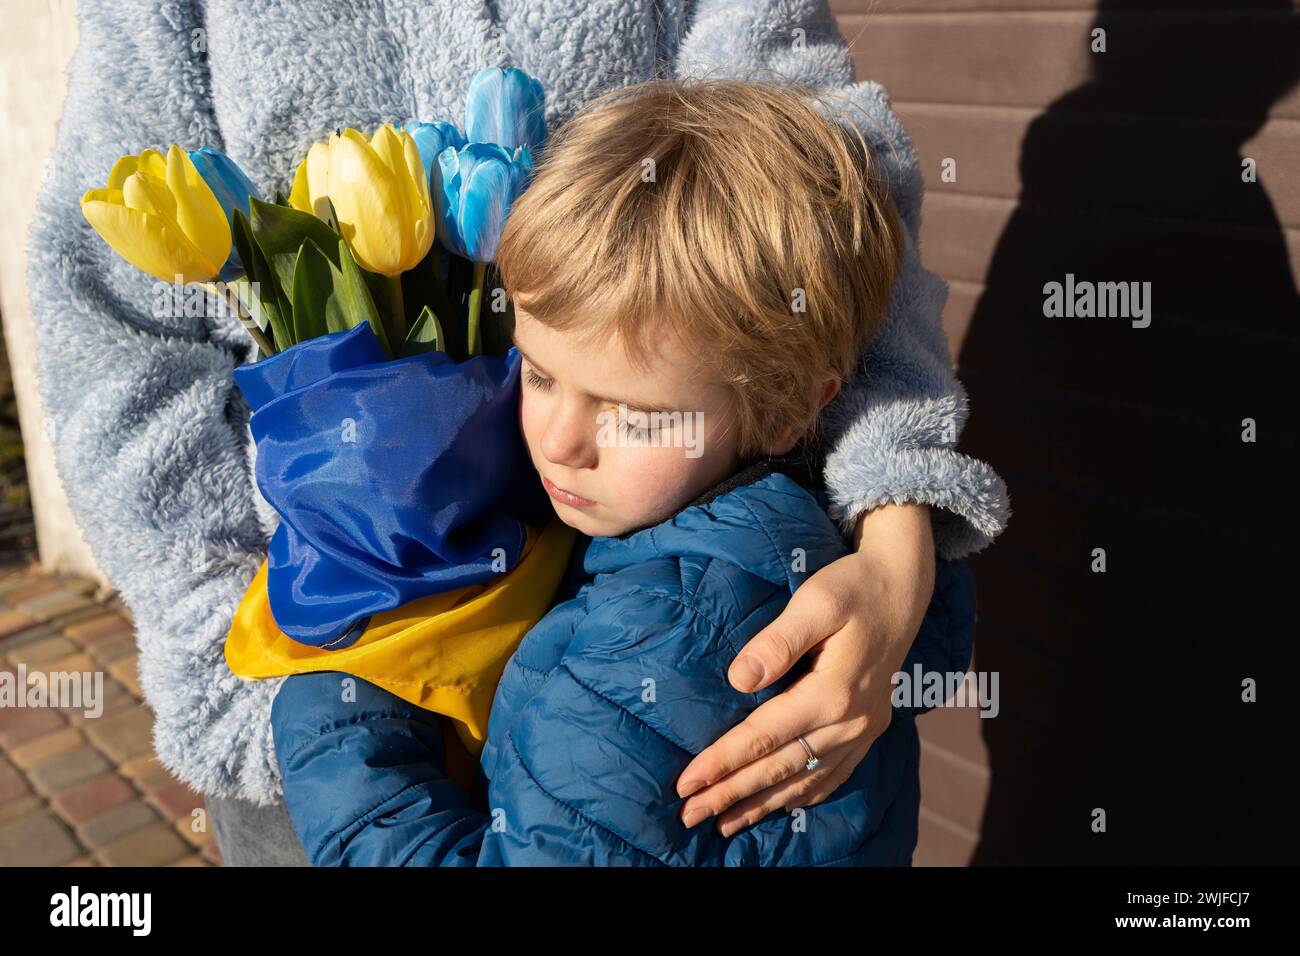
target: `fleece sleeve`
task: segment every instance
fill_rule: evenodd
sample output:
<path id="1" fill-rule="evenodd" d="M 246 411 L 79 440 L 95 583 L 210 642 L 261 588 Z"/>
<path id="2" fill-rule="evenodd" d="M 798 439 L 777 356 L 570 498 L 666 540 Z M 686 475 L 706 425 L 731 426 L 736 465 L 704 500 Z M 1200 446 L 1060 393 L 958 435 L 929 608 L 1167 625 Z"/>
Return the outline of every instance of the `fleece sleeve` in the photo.
<path id="1" fill-rule="evenodd" d="M 955 376 L 940 316 L 948 294 L 946 282 L 922 267 L 918 247 L 923 183 L 915 150 L 893 111 L 885 90 L 875 82 L 853 83 L 850 53 L 825 0 L 701 0 L 687 6 L 683 19 L 665 26 L 680 36 L 674 62 L 675 76 L 723 77 L 814 86 L 828 93 L 838 119 L 853 122 L 864 134 L 887 182 L 905 228 L 905 255 L 883 326 L 860 361 L 852 379 L 823 413 L 820 425 L 826 458 L 823 471 L 832 516 L 849 535 L 859 515 L 882 504 L 914 502 L 932 505 L 937 553 L 944 558 L 958 558 L 987 546 L 1005 525 L 1010 512 L 1005 485 L 990 466 L 955 450 L 968 412 L 965 392 Z"/>
<path id="2" fill-rule="evenodd" d="M 29 281 L 37 334 L 40 387 L 56 461 L 73 513 L 99 565 L 132 611 L 137 629 L 140 683 L 156 718 L 153 745 L 163 764 L 184 782 L 204 793 L 268 801 L 279 787 L 267 717 L 279 681 L 249 683 L 232 676 L 224 662 L 223 645 L 235 609 L 265 554 L 266 538 L 259 519 L 248 459 L 247 407 L 233 385 L 231 370 L 252 357 L 250 340 L 238 324 L 210 314 L 187 316 L 153 279 L 124 262 L 96 236 L 78 208 L 86 189 L 103 186 L 116 158 L 148 148 L 223 146 L 212 107 L 203 44 L 202 6 L 195 0 L 145 4 L 80 0 L 80 43 L 70 64 L 67 101 L 29 237 Z"/>

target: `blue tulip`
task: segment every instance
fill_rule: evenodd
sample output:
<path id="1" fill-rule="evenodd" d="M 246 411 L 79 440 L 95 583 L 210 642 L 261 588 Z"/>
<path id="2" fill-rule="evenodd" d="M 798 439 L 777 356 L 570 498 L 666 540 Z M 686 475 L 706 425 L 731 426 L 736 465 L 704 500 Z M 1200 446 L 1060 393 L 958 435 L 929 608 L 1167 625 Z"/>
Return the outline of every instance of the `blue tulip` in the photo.
<path id="1" fill-rule="evenodd" d="M 468 87 L 465 116 L 465 137 L 472 142 L 494 143 L 512 151 L 523 145 L 537 151 L 547 139 L 544 112 L 544 92 L 541 83 L 520 69 L 493 67 L 482 70 L 473 77 Z"/>
<path id="2" fill-rule="evenodd" d="M 237 207 L 247 216 L 251 216 L 250 198 L 262 199 L 256 187 L 238 165 L 221 151 L 206 146 L 188 153 L 197 171 L 214 194 L 229 220 L 233 218 L 233 212 Z M 244 269 L 232 242 L 230 255 L 220 272 L 220 278 L 227 282 L 244 274 Z"/>
<path id="3" fill-rule="evenodd" d="M 502 229 L 512 203 L 523 190 L 532 171 L 533 159 L 527 146 L 521 146 L 512 152 L 495 143 L 471 142 L 459 149 L 447 148 L 439 154 L 439 188 L 435 195 L 437 207 L 437 238 L 448 250 L 477 262 L 490 262 L 494 260 Z"/>
<path id="4" fill-rule="evenodd" d="M 426 174 L 429 178 L 432 197 L 434 184 L 433 175 L 436 169 L 437 158 L 444 149 L 451 147 L 459 149 L 465 145 L 466 141 L 464 136 L 454 124 L 440 121 L 429 123 L 412 121 L 404 125 L 404 130 L 410 133 L 417 146 Z"/>

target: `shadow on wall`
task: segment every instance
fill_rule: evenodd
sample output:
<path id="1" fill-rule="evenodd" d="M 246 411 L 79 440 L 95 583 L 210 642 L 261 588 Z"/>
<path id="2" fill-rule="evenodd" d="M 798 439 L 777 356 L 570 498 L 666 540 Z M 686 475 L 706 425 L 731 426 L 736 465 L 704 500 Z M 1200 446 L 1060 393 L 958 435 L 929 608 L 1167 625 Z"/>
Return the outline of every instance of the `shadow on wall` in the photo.
<path id="1" fill-rule="evenodd" d="M 1294 693 L 1296 492 L 1294 384 L 1300 364 L 1300 305 L 1283 232 L 1267 190 L 1282 170 L 1259 167 L 1257 183 L 1243 182 L 1243 146 L 1266 121 L 1268 110 L 1300 78 L 1300 19 L 1290 2 L 1251 3 L 1251 12 L 1211 13 L 1230 4 L 1103 2 L 1093 25 L 1107 34 L 1090 82 L 1060 98 L 1028 130 L 1021 157 L 1022 194 L 997 247 L 959 359 L 974 411 L 962 449 L 996 464 L 1010 486 L 1016 516 L 998 546 L 972 562 L 980 579 L 982 613 L 975 669 L 1001 672 L 1002 717 L 982 722 L 993 776 L 976 863 L 1193 864 L 1295 862 L 1294 797 L 1282 778 L 1295 753 L 1287 700 Z M 1044 285 L 1058 281 L 1066 292 L 1072 274 L 1076 305 L 1086 283 L 1137 283 L 1127 316 L 1045 316 Z M 1257 681 L 1258 703 L 1243 702 L 1243 681 Z M 1255 442 L 1242 441 L 1247 418 L 1255 420 Z"/>

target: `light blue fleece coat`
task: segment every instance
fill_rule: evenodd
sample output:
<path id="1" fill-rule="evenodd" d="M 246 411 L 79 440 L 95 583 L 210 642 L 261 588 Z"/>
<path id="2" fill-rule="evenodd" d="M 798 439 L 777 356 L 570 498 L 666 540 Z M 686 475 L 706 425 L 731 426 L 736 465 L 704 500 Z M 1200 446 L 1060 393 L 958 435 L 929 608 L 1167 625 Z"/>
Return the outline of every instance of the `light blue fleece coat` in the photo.
<path id="1" fill-rule="evenodd" d="M 600 91 L 658 76 L 723 76 L 813 84 L 847 95 L 862 111 L 851 113 L 876 152 L 907 231 L 906 257 L 885 323 L 853 382 L 824 414 L 831 515 L 846 529 L 862 511 L 885 502 L 918 501 L 935 505 L 936 544 L 942 557 L 958 557 L 987 545 L 1009 514 L 1003 483 L 990 468 L 953 450 L 966 416 L 965 394 L 954 378 L 940 320 L 947 285 L 922 267 L 916 250 L 923 185 L 913 149 L 878 84 L 852 82 L 851 58 L 824 0 L 613 0 L 584 4 L 563 0 L 316 0 L 310 4 L 270 0 L 79 0 L 80 44 L 70 66 L 68 99 L 30 237 L 30 274 L 42 393 L 58 464 L 74 513 L 98 562 L 134 613 L 138 633 L 141 685 L 156 715 L 154 747 L 168 769 L 203 793 L 272 803 L 280 788 L 267 714 L 281 681 L 243 682 L 227 670 L 222 649 L 235 609 L 262 559 L 276 520 L 251 481 L 247 406 L 233 385 L 231 369 L 252 359 L 251 341 L 237 324 L 208 317 L 157 317 L 151 279 L 123 262 L 95 236 L 77 208 L 84 190 L 102 185 L 115 159 L 151 146 L 221 147 L 239 163 L 266 196 L 284 190 L 311 142 L 339 125 L 370 129 L 383 122 L 447 119 L 460 123 L 467 80 L 487 66 L 519 66 L 540 80 L 547 91 L 546 120 L 551 129 Z"/>

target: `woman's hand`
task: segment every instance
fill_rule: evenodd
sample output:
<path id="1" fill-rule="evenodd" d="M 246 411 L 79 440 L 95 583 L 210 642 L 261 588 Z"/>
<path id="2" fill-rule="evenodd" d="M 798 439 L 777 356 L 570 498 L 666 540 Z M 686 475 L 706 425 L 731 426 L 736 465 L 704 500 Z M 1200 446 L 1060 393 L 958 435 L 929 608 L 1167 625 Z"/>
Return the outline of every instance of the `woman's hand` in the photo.
<path id="1" fill-rule="evenodd" d="M 928 508 L 923 505 L 885 505 L 862 516 L 855 530 L 855 552 L 823 568 L 801 585 L 782 614 L 747 643 L 730 667 L 729 678 L 736 690 L 752 692 L 771 684 L 805 654 L 812 654 L 811 670 L 785 691 L 759 707 L 694 759 L 678 777 L 678 794 L 686 798 L 681 817 L 688 828 L 714 815 L 724 837 L 757 822 L 774 810 L 811 806 L 825 799 L 848 778 L 891 719 L 892 676 L 901 668 L 929 604 L 934 586 L 934 551 Z M 808 771 L 800 735 L 821 759 L 817 770 Z"/>

